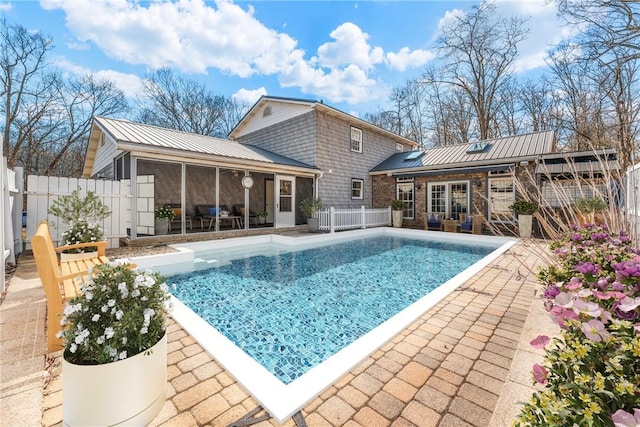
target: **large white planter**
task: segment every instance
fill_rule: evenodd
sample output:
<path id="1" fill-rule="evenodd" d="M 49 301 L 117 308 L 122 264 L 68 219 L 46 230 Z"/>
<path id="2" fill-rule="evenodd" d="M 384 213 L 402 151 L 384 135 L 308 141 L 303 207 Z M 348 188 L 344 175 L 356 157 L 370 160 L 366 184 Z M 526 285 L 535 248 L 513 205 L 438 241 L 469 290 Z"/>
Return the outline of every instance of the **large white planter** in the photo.
<path id="1" fill-rule="evenodd" d="M 110 426 L 114 425 L 143 426 L 148 424 L 158 413 L 164 404 L 166 396 L 167 372 L 167 333 L 152 349 L 149 354 L 142 353 L 120 361 L 99 365 L 80 365 L 72 364 L 63 359 L 62 365 L 63 395 L 63 421 L 65 426 Z"/>
<path id="2" fill-rule="evenodd" d="M 533 215 L 528 215 L 518 214 L 518 222 L 519 234 L 521 238 L 530 238 L 532 233 L 532 221 Z"/>
<path id="3" fill-rule="evenodd" d="M 319 218 L 311 217 L 313 218 L 307 218 L 308 230 L 309 232 L 314 233 L 318 232 L 320 228 L 319 225 Z"/>
<path id="4" fill-rule="evenodd" d="M 392 221 L 393 227 L 400 228 L 402 227 L 403 217 L 403 211 L 401 210 L 392 210 Z"/>

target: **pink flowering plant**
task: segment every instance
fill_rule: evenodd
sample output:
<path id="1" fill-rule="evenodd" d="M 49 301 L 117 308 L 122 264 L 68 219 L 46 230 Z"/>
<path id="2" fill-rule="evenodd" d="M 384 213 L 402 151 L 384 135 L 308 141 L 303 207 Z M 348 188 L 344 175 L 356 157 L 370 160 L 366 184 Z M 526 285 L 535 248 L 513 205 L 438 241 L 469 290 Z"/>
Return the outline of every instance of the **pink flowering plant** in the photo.
<path id="1" fill-rule="evenodd" d="M 81 285 L 82 293 L 68 301 L 65 306 L 61 323 L 63 329 L 59 334 L 65 342 L 64 357 L 69 363 L 88 365 L 104 364 L 124 359 L 149 350 L 164 336 L 166 327 L 166 318 L 170 310 L 168 288 L 164 278 L 160 274 L 130 269 L 126 264 L 111 263 L 95 266 L 92 272 L 92 277 Z"/>
<path id="2" fill-rule="evenodd" d="M 553 243 L 551 247 L 558 260 L 557 264 L 541 270 L 538 277 L 545 287 L 545 306 L 561 329 L 560 337 L 551 339 L 543 334 L 530 343 L 537 348 L 545 348 L 545 362 L 533 366 L 533 381 L 545 387 L 533 395 L 530 402 L 525 405 L 516 422 L 516 426 L 562 425 L 573 426 L 635 426 L 640 420 L 640 257 L 625 233 L 610 233 L 605 227 L 586 225 L 580 228 L 576 226 L 562 239 Z"/>

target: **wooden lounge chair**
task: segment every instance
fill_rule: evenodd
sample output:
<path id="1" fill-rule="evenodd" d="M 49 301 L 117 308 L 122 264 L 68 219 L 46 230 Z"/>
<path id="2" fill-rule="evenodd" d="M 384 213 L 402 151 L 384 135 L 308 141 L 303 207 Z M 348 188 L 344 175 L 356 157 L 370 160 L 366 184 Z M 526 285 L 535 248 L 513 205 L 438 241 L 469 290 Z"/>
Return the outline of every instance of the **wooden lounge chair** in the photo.
<path id="1" fill-rule="evenodd" d="M 42 221 L 31 241 L 32 248 L 39 275 L 44 289 L 47 301 L 47 352 L 53 352 L 62 349 L 62 340 L 56 337 L 57 332 L 61 329 L 60 321 L 64 303 L 80 293 L 80 285 L 87 277 L 91 268 L 109 261 L 105 255 L 107 242 L 92 242 L 63 246 L 55 248 L 51 236 L 47 221 Z M 58 253 L 72 249 L 84 248 L 86 247 L 98 247 L 93 258 L 59 262 Z M 135 265 L 131 264 L 131 268 L 135 268 Z"/>

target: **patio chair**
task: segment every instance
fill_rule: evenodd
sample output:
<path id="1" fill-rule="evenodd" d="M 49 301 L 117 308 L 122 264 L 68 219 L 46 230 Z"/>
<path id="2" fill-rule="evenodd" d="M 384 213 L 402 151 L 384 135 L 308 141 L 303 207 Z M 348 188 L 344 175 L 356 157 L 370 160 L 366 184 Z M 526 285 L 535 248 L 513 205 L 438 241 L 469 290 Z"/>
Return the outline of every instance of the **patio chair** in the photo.
<path id="1" fill-rule="evenodd" d="M 444 218 L 444 213 L 425 213 L 425 230 L 433 230 L 442 231 L 443 227 L 442 219 Z"/>
<path id="2" fill-rule="evenodd" d="M 460 227 L 460 231 L 473 234 L 481 234 L 484 220 L 484 216 L 480 214 L 469 215 L 467 214 L 460 214 L 460 221 L 461 219 Z"/>
<path id="3" fill-rule="evenodd" d="M 241 217 L 241 221 L 244 221 L 245 217 L 246 210 L 244 204 L 237 204 L 233 206 L 233 215 L 239 216 Z M 250 210 L 249 213 L 249 220 L 253 222 L 253 224 L 257 226 L 257 215 Z"/>
<path id="4" fill-rule="evenodd" d="M 183 212 L 182 208 L 177 205 L 167 205 L 172 209 L 174 214 L 174 218 L 169 222 L 169 232 L 172 228 L 172 224 L 176 223 L 180 225 L 183 219 Z M 192 221 L 191 216 L 185 214 L 184 219 L 190 230 L 192 230 Z"/>

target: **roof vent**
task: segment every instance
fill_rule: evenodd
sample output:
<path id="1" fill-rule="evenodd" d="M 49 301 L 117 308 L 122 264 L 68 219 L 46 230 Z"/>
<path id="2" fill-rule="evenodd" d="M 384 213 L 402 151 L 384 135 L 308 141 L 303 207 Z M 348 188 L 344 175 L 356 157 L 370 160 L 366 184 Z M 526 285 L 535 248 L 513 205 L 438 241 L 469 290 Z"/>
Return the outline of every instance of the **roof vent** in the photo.
<path id="1" fill-rule="evenodd" d="M 424 153 L 425 152 L 415 150 L 417 151 L 412 151 L 407 153 L 409 154 L 404 158 L 404 161 L 410 161 L 415 160 L 422 156 Z"/>
<path id="2" fill-rule="evenodd" d="M 481 141 L 483 142 L 477 142 L 469 144 L 471 145 L 467 148 L 466 152 L 467 154 L 478 153 L 483 152 L 488 145 L 489 144 L 485 141 Z"/>

